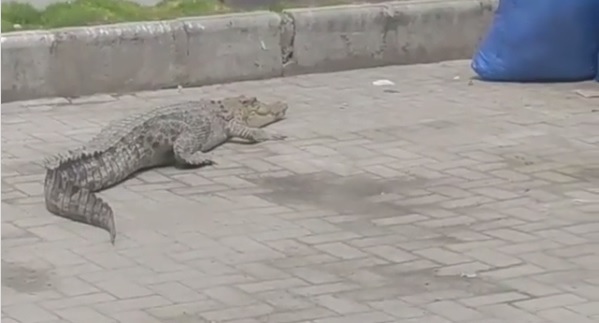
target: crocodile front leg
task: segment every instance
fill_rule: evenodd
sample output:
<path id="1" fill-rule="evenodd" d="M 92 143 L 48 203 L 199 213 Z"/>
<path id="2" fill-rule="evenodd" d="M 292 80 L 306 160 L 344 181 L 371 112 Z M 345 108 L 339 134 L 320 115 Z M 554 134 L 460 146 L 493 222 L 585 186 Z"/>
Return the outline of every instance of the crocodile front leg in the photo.
<path id="1" fill-rule="evenodd" d="M 260 128 L 255 128 L 249 127 L 236 121 L 232 121 L 228 124 L 227 129 L 228 135 L 231 137 L 236 137 L 248 140 L 255 142 L 260 142 L 272 140 L 276 141 L 283 140 L 287 137 L 286 136 L 278 133 L 270 132 Z"/>

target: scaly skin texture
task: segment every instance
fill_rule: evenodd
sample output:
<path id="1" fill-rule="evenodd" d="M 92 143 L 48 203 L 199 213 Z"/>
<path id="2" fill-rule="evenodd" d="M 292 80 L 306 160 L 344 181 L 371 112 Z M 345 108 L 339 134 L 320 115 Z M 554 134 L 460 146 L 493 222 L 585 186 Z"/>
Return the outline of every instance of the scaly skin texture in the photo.
<path id="1" fill-rule="evenodd" d="M 283 140 L 285 136 L 265 131 L 259 128 L 285 118 L 287 105 L 280 102 L 266 104 L 253 97 L 238 96 L 219 100 L 203 100 L 186 102 L 160 107 L 145 113 L 133 115 L 120 120 L 113 121 L 86 145 L 64 154 L 60 154 L 45 160 L 45 166 L 47 171 L 44 186 L 46 207 L 53 214 L 104 229 L 110 233 L 111 244 L 115 244 L 116 230 L 113 211 L 109 205 L 94 193 L 119 183 L 140 170 L 158 166 L 175 165 L 194 167 L 215 164 L 207 152 L 234 137 L 256 142 L 271 140 Z"/>

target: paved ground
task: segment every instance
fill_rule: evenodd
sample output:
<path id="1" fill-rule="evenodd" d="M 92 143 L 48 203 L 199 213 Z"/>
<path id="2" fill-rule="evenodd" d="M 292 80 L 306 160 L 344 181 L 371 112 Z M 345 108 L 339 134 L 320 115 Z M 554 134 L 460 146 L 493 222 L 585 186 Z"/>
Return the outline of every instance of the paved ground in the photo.
<path id="1" fill-rule="evenodd" d="M 599 100 L 580 97 L 572 90 L 589 84 L 530 85 L 470 83 L 467 62 L 455 62 L 432 65 L 393 67 L 252 82 L 177 91 L 164 91 L 112 98 L 107 96 L 81 99 L 68 106 L 62 101 L 2 104 L 2 322 L 129 322 L 231 322 L 398 323 L 599 322 L 599 111 Z M 289 141 L 254 145 L 228 144 L 215 150 L 219 166 L 185 171 L 166 168 L 148 172 L 102 194 L 115 207 L 118 233 L 116 247 L 109 244 L 107 232 L 49 215 L 42 203 L 42 171 L 38 164 L 45 152 L 54 152 L 89 138 L 109 119 L 158 104 L 202 96 L 219 97 L 240 93 L 254 94 L 265 100 L 284 99 L 290 103 L 289 118 L 270 128 L 290 135 Z M 378 87 L 371 85 L 377 79 L 392 79 L 397 86 Z"/>

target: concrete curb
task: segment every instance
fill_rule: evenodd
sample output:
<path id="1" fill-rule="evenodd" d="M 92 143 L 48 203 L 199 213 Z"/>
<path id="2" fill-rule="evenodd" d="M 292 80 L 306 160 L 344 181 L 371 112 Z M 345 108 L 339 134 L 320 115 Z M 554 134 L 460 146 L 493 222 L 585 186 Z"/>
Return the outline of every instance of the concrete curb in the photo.
<path id="1" fill-rule="evenodd" d="M 300 74 L 324 72 L 397 64 L 424 63 L 469 58 L 489 24 L 498 0 L 439 0 L 435 1 L 405 1 L 376 4 L 288 10 L 278 13 L 264 11 L 238 14 L 179 19 L 170 21 L 135 23 L 2 34 L 2 102 L 50 97 L 74 97 L 103 93 L 121 93 L 177 87 L 179 85 L 187 87 Z"/>

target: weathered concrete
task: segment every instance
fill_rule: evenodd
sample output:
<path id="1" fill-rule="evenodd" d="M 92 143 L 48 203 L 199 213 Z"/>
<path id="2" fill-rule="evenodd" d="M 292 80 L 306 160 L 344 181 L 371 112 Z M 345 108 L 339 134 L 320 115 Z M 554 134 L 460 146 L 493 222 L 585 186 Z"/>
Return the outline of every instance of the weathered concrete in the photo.
<path id="1" fill-rule="evenodd" d="M 387 18 L 382 6 L 367 5 L 369 6 L 345 6 L 309 9 L 297 9 L 284 11 L 293 22 L 295 29 L 293 43 L 293 54 L 291 59 L 285 67 L 285 75 L 296 74 L 311 72 L 325 72 L 355 68 L 376 66 L 382 63 L 381 57 L 385 46 L 385 29 Z"/>
<path id="2" fill-rule="evenodd" d="M 167 87 L 176 84 L 178 74 L 177 59 L 178 50 L 176 40 L 185 36 L 180 24 L 170 22 L 144 23 L 85 28 L 67 28 L 49 32 L 34 32 L 25 38 L 19 33 L 3 35 L 2 48 L 2 102 L 6 101 L 49 96 L 71 97 L 99 93 L 115 93 Z M 32 78 L 38 78 L 34 83 Z"/>
<path id="3" fill-rule="evenodd" d="M 189 86 L 205 85 L 210 84 L 280 76 L 282 72 L 282 63 L 280 43 L 280 32 L 281 18 L 278 14 L 271 12 L 255 12 L 245 14 L 214 16 L 180 20 L 183 25 L 186 38 L 181 46 L 186 50 L 185 55 L 181 55 L 180 66 L 184 69 L 179 84 Z"/>
<path id="4" fill-rule="evenodd" d="M 295 26 L 293 62 L 286 66 L 285 73 L 292 74 L 314 72 L 326 72 L 392 64 L 407 64 L 433 62 L 470 57 L 485 31 L 492 17 L 496 1 L 486 0 L 458 0 L 456 1 L 422 1 L 386 3 L 382 5 L 350 6 L 288 10 L 284 12 L 292 18 Z"/>
<path id="5" fill-rule="evenodd" d="M 2 73 L 1 96 L 3 102 L 32 98 L 51 96 L 56 95 L 51 90 L 52 85 L 47 72 L 48 66 L 50 66 L 51 54 L 50 50 L 54 42 L 55 37 L 52 33 L 40 31 L 40 32 L 36 31 L 7 36 L 2 35 L 1 42 L 1 69 Z"/>
<path id="6" fill-rule="evenodd" d="M 496 9 L 497 2 L 490 0 L 466 0 L 446 1 L 410 2 L 391 4 L 385 7 L 388 17 L 384 37 L 386 45 L 384 59 L 386 63 L 399 64 L 408 64 L 434 62 L 445 60 L 462 59 L 471 56 L 476 47 L 483 37 Z"/>
<path id="7" fill-rule="evenodd" d="M 574 94 L 580 83 L 544 84 L 507 84 L 472 81 L 468 61 L 423 65 L 399 66 L 235 83 L 192 89 L 156 91 L 118 97 L 96 96 L 56 106 L 56 99 L 2 104 L 2 323 L 433 323 L 599 323 L 599 113 L 593 112 L 596 100 Z M 149 109 L 156 105 L 203 97 L 213 98 L 249 93 L 267 101 L 283 99 L 290 104 L 287 119 L 268 128 L 289 136 L 285 142 L 268 142 L 256 145 L 226 144 L 213 151 L 217 165 L 198 169 L 157 168 L 100 193 L 113 206 L 120 233 L 113 247 L 104 231 L 48 214 L 43 203 L 43 169 L 39 164 L 45 154 L 69 149 L 92 136 L 109 120 Z M 376 79 L 394 80 L 397 86 L 371 86 Z"/>
<path id="8" fill-rule="evenodd" d="M 303 73 L 325 72 L 385 65 L 430 62 L 469 57 L 483 34 L 497 0 L 434 1 L 396 2 L 368 5 L 288 10 L 281 13 L 263 12 L 182 19 L 163 22 L 134 23 L 84 28 L 70 28 L 41 32 L 21 32 L 2 35 L 2 102 L 45 97 L 74 97 L 99 93 L 120 93 L 183 86 L 197 86 L 226 82 L 266 78 Z"/>
<path id="9" fill-rule="evenodd" d="M 3 71 L 2 102 L 43 97 L 73 97 L 101 93 L 119 93 L 191 85 L 196 86 L 217 83 L 278 76 L 282 75 L 281 51 L 279 45 L 280 16 L 270 12 L 255 12 L 246 14 L 228 15 L 174 20 L 172 21 L 122 24 L 84 28 L 68 28 L 44 32 L 11 33 L 2 36 L 2 67 Z"/>

